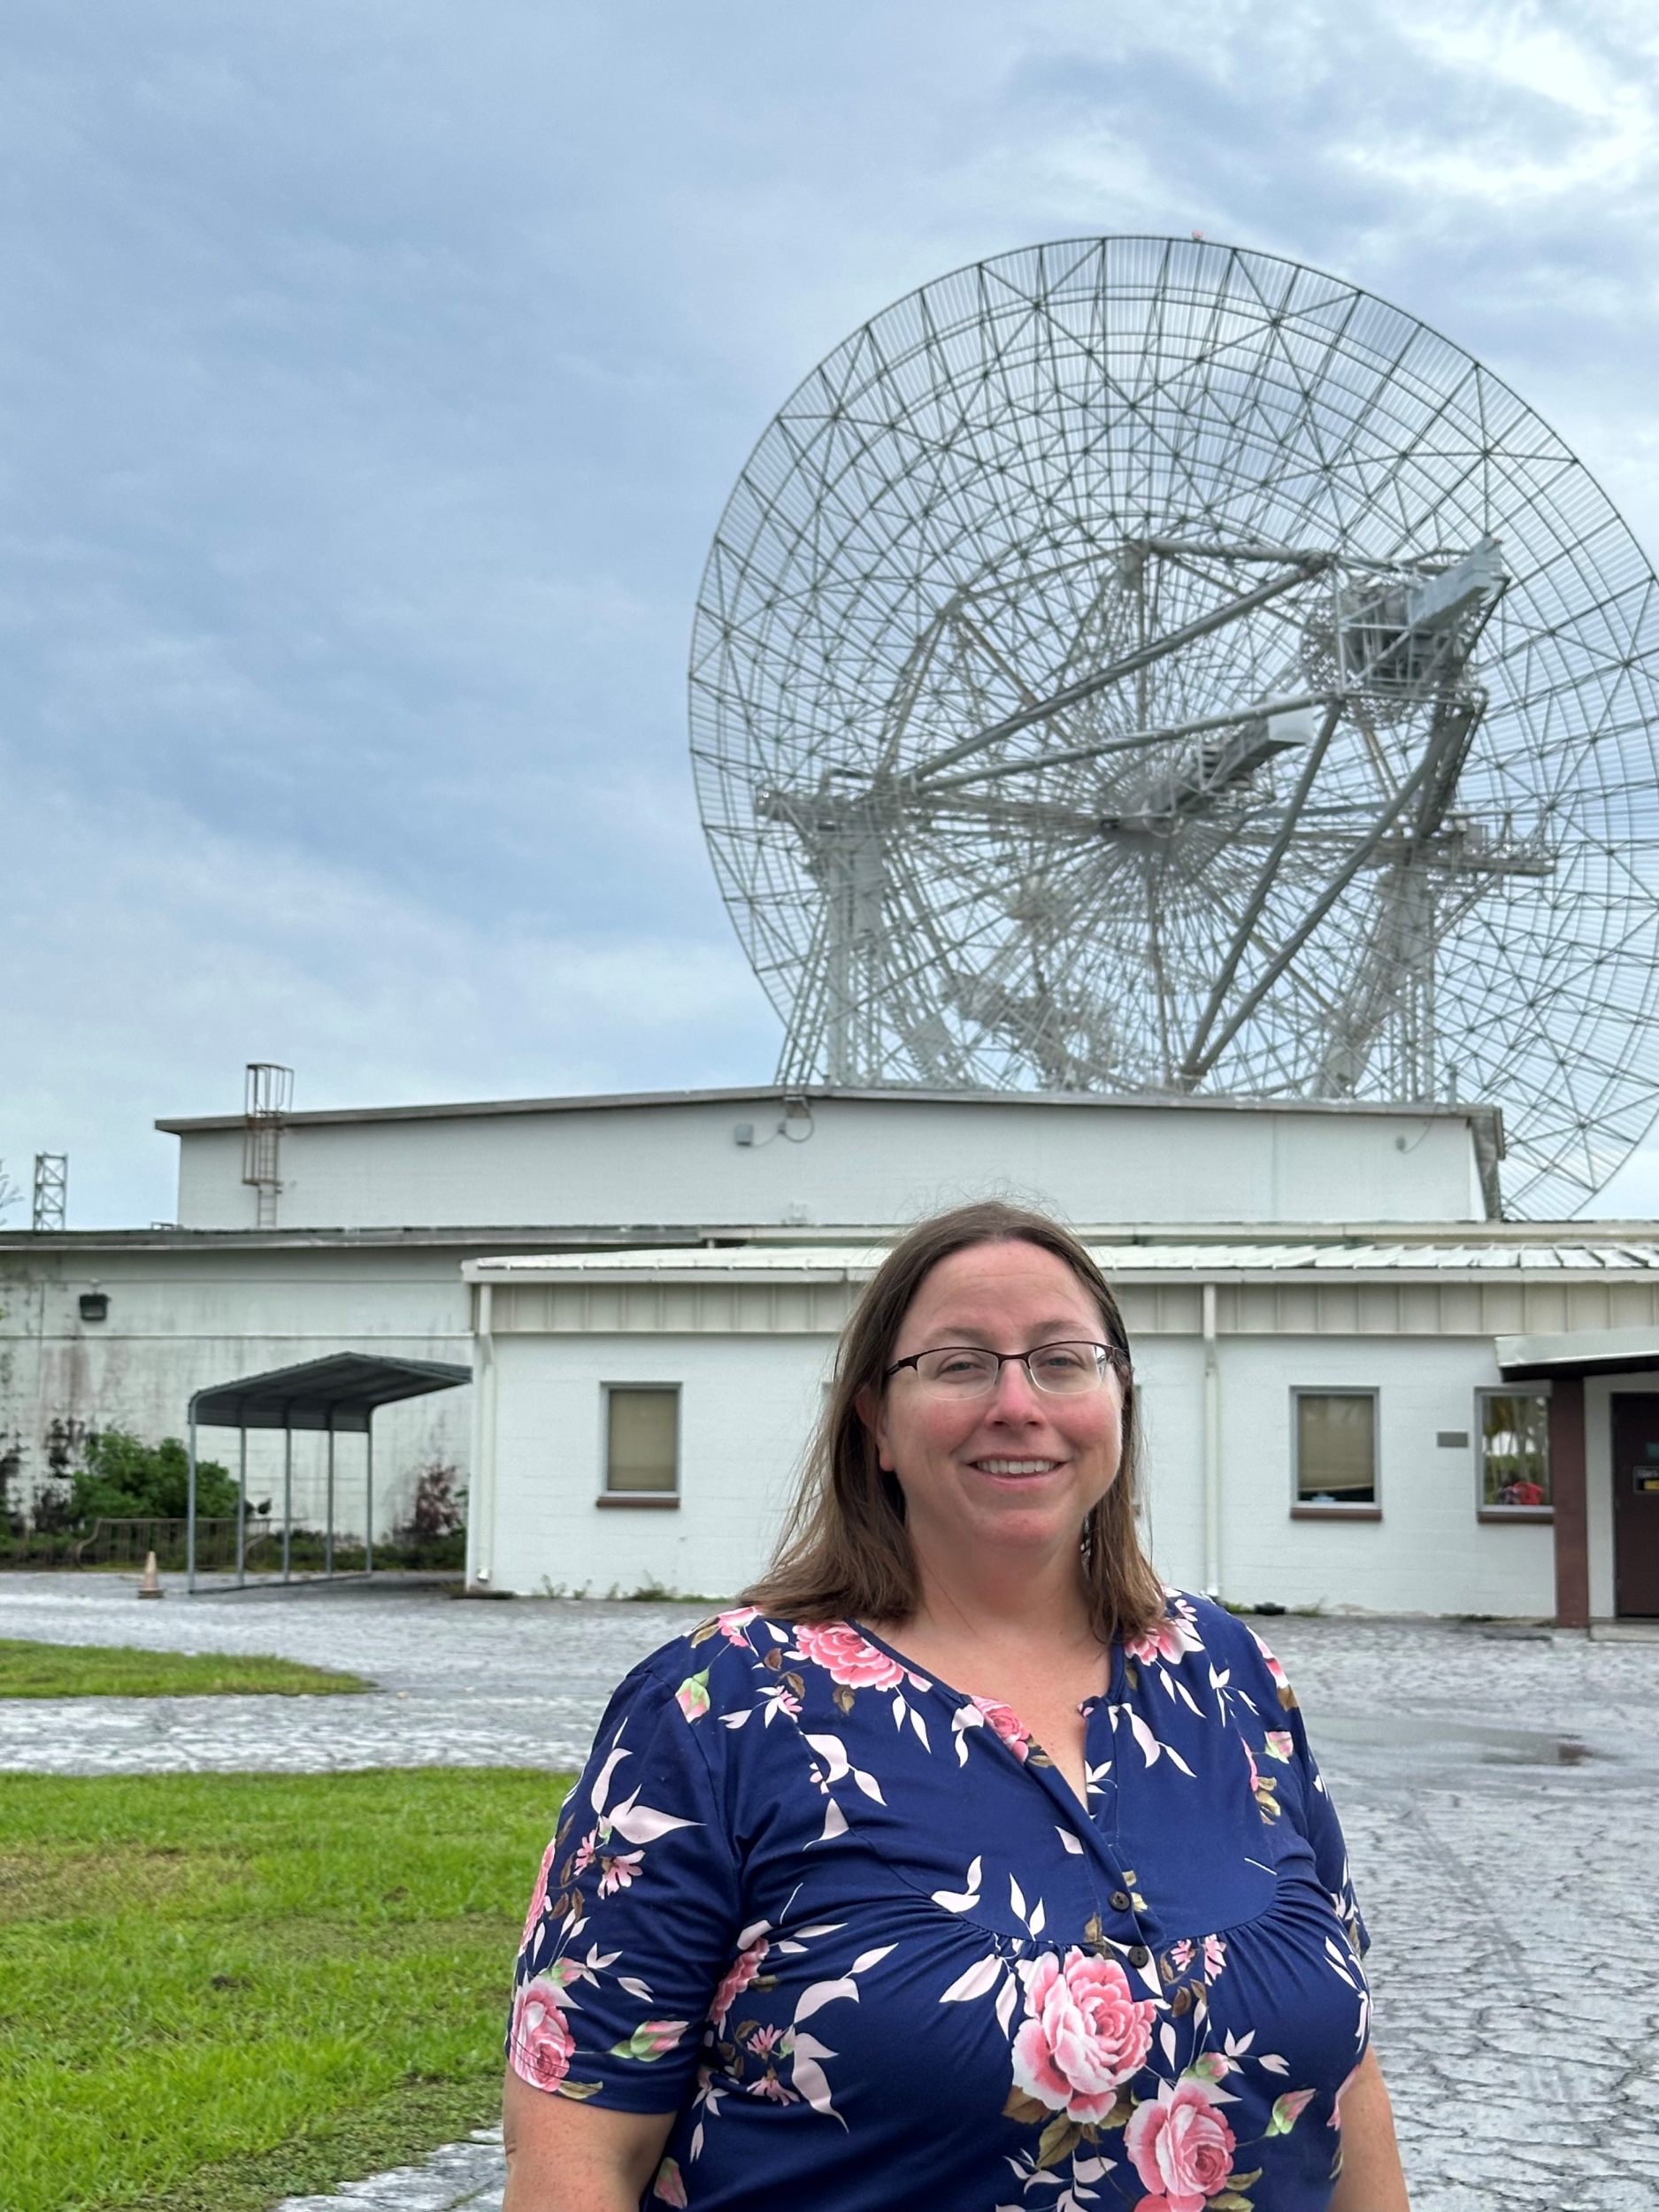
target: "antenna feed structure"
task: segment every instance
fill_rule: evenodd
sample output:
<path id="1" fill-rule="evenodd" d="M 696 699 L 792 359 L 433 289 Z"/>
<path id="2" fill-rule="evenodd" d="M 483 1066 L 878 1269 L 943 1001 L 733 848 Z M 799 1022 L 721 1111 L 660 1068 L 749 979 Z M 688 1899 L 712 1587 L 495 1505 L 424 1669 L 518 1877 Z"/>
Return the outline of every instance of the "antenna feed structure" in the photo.
<path id="1" fill-rule="evenodd" d="M 1647 1132 L 1659 1100 L 1659 818 L 1650 800 L 1659 718 L 1659 580 L 1589 472 L 1517 395 L 1464 350 L 1399 309 L 1317 269 L 1195 239 L 1102 237 L 1045 243 L 941 276 L 851 333 L 786 400 L 732 490 L 704 569 L 690 658 L 691 753 L 705 838 L 733 926 L 786 1029 L 779 1085 L 1358 1100 L 1504 1114 L 1503 1203 L 1518 1217 L 1577 1213 Z"/>

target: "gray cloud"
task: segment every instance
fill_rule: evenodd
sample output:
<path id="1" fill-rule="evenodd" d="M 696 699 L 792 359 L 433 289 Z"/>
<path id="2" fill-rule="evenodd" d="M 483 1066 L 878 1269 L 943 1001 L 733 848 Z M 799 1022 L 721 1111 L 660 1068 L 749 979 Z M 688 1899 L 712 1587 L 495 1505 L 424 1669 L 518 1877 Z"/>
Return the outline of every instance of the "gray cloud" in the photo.
<path id="1" fill-rule="evenodd" d="M 0 1068 L 0 1156 L 70 1145 L 74 1219 L 145 1219 L 171 1211 L 166 1147 L 146 1133 L 150 1115 L 227 1106 L 246 1056 L 294 1059 L 304 1102 L 741 1079 L 770 1072 L 777 1029 L 734 945 L 703 855 L 684 757 L 683 653 L 703 553 L 741 459 L 786 391 L 855 323 L 949 265 L 1047 235 L 1189 227 L 1320 263 L 1397 300 L 1492 362 L 1580 449 L 1648 543 L 1659 542 L 1659 438 L 1651 424 L 1656 196 L 1654 36 L 1646 11 L 1606 4 L 1495 9 L 1175 3 L 1157 11 L 916 0 L 907 8 L 580 5 L 168 6 L 87 12 L 25 0 L 1 29 L 0 733 L 7 797 L 8 1048 Z"/>

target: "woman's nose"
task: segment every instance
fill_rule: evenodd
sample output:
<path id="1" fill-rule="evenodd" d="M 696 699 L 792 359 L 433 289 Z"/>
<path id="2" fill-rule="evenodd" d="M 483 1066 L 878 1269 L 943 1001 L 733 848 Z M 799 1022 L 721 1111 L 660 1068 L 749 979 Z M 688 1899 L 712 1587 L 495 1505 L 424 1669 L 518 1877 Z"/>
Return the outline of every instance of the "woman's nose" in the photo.
<path id="1" fill-rule="evenodd" d="M 1022 1361 L 1010 1359 L 1002 1363 L 993 1394 L 993 1411 L 1002 1415 L 1040 1416 L 1042 1409 L 1027 1369 Z"/>

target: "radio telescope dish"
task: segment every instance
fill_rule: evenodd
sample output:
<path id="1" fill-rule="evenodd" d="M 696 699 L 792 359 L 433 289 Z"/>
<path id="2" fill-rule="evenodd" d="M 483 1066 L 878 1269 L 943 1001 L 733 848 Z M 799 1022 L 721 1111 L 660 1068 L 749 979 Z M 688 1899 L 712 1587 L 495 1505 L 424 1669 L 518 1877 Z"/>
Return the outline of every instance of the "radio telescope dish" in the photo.
<path id="1" fill-rule="evenodd" d="M 692 751 L 703 821 L 723 895 L 757 972 L 787 1027 L 780 1077 L 793 1083 L 1497 1103 L 1506 1115 L 1505 1204 L 1528 1217 L 1577 1211 L 1642 1138 L 1659 1102 L 1655 578 L 1588 471 L 1500 380 L 1436 332 L 1353 286 L 1276 257 L 1187 241 L 1107 237 L 1028 249 L 957 271 L 902 300 L 849 337 L 801 384 L 761 438 L 723 513 L 699 595 L 691 664 Z"/>

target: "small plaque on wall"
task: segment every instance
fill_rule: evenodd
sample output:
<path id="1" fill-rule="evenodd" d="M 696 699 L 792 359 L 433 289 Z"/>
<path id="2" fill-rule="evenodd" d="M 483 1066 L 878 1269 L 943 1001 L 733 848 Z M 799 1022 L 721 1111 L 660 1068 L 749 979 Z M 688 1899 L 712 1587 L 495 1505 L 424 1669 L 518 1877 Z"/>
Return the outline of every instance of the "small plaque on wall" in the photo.
<path id="1" fill-rule="evenodd" d="M 1463 1430 L 1443 1430 L 1437 1432 L 1437 1447 L 1444 1448 L 1467 1448 L 1470 1441 L 1469 1432 Z"/>

